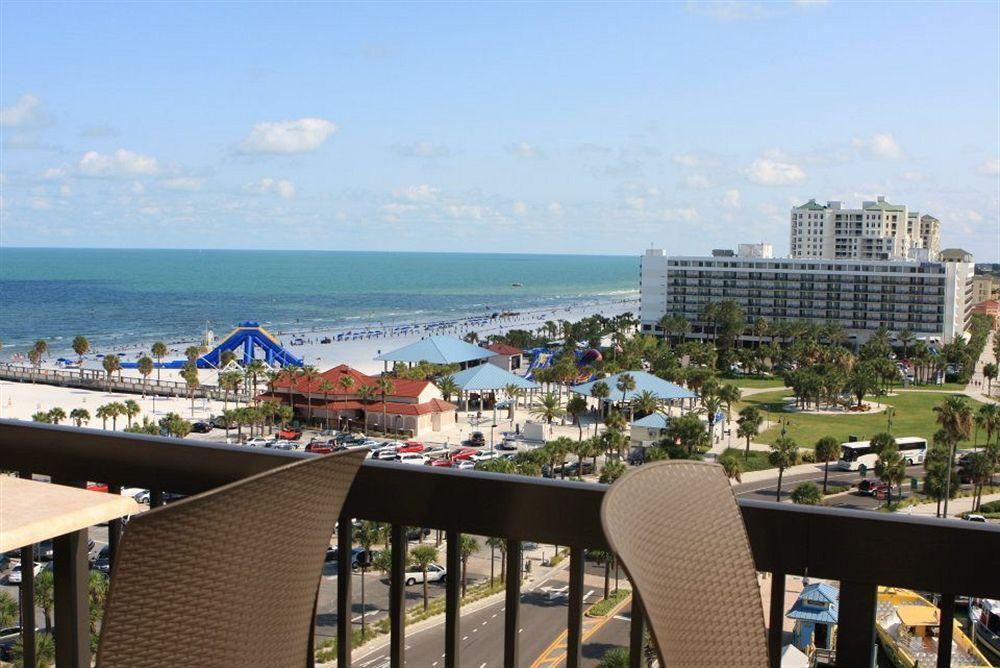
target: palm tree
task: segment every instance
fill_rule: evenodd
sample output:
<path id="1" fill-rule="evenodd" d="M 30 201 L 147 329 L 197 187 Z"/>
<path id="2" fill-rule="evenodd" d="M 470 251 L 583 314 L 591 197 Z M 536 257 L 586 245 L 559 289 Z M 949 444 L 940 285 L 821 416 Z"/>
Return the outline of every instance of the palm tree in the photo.
<path id="1" fill-rule="evenodd" d="M 630 404 L 630 411 L 633 415 L 638 414 L 641 416 L 648 415 L 656 412 L 660 405 L 659 397 L 649 390 L 642 390 L 634 396 Z"/>
<path id="2" fill-rule="evenodd" d="M 717 395 L 725 406 L 725 413 L 727 422 L 731 420 L 732 406 L 740 401 L 742 397 L 742 391 L 736 384 L 726 383 L 719 388 Z"/>
<path id="3" fill-rule="evenodd" d="M 153 360 L 144 354 L 137 362 L 137 368 L 143 379 L 143 394 L 145 394 L 148 380 L 148 376 L 152 373 L 154 366 Z"/>
<path id="4" fill-rule="evenodd" d="M 102 362 L 102 366 L 107 375 L 107 387 L 110 392 L 112 374 L 121 369 L 121 367 L 119 358 L 115 355 L 111 354 L 104 357 Z"/>
<path id="5" fill-rule="evenodd" d="M 606 382 L 599 380 L 592 384 L 590 395 L 598 401 L 597 412 L 597 418 L 595 421 L 595 436 L 596 436 L 602 413 L 603 403 L 610 395 L 610 388 Z"/>
<path id="6" fill-rule="evenodd" d="M 438 560 L 438 551 L 434 546 L 427 544 L 415 546 L 410 554 L 410 560 L 413 565 L 420 569 L 423 577 L 423 609 L 427 610 L 429 602 L 429 595 L 427 573 L 427 568 Z"/>
<path id="7" fill-rule="evenodd" d="M 131 428 L 133 419 L 142 411 L 138 403 L 131 399 L 127 399 L 123 405 L 123 412 L 127 418 L 127 426 Z"/>
<path id="8" fill-rule="evenodd" d="M 98 407 L 95 412 L 95 416 L 100 419 L 102 419 L 102 429 L 106 429 L 106 424 L 107 420 L 112 416 L 112 409 L 110 408 L 111 404 L 105 404 Z"/>
<path id="9" fill-rule="evenodd" d="M 1000 405 L 991 403 L 981 405 L 976 415 L 976 425 L 985 430 L 987 435 L 986 441 L 986 445 L 989 446 L 993 435 L 1000 427 Z"/>
<path id="10" fill-rule="evenodd" d="M 354 529 L 354 541 L 365 551 L 363 557 L 358 559 L 361 572 L 361 614 L 362 636 L 367 633 L 366 618 L 365 585 L 365 576 L 370 563 L 371 548 L 383 540 L 386 534 L 386 526 L 380 523 L 366 520 L 360 522 Z M 350 545 L 338 545 L 338 550 L 350 550 Z"/>
<path id="11" fill-rule="evenodd" d="M 755 406 L 745 406 L 739 413 L 739 417 L 737 421 L 738 428 L 737 433 L 738 437 L 746 438 L 746 446 L 745 457 L 749 458 L 751 439 L 757 436 L 761 425 L 763 421 L 763 417 Z"/>
<path id="12" fill-rule="evenodd" d="M 199 387 L 200 383 L 198 376 L 198 369 L 194 362 L 187 362 L 184 367 L 181 373 L 181 377 L 185 381 L 191 402 L 191 407 L 192 417 L 194 414 L 194 398 L 195 390 Z"/>
<path id="13" fill-rule="evenodd" d="M 716 416 L 720 414 L 723 404 L 722 400 L 716 396 L 709 396 L 704 402 L 704 407 L 707 414 L 707 420 L 709 443 L 711 444 L 714 439 L 714 432 Z"/>
<path id="14" fill-rule="evenodd" d="M 992 386 L 992 380 L 996 379 L 998 375 L 998 365 L 995 363 L 988 363 L 984 365 L 982 372 L 985 379 L 986 378 L 988 382 L 987 396 L 991 394 Z"/>
<path id="15" fill-rule="evenodd" d="M 187 347 L 184 354 L 188 362 L 194 364 L 201 355 L 201 347 L 192 345 Z"/>
<path id="16" fill-rule="evenodd" d="M 776 500 L 780 502 L 781 489 L 784 470 L 796 464 L 798 452 L 798 447 L 796 443 L 793 439 L 783 436 L 778 438 L 772 446 L 768 458 L 770 463 L 779 469 L 779 474 L 776 491 Z"/>
<path id="17" fill-rule="evenodd" d="M 157 382 L 160 383 L 160 370 L 162 366 L 162 360 L 168 351 L 166 344 L 161 341 L 157 341 L 152 345 L 151 350 L 152 355 L 156 358 L 157 362 L 156 369 L 157 367 Z"/>
<path id="18" fill-rule="evenodd" d="M 909 345 L 912 344 L 915 339 L 915 335 L 908 329 L 904 328 L 898 332 L 897 337 L 903 346 L 903 359 L 908 359 L 908 353 Z"/>
<path id="19" fill-rule="evenodd" d="M 52 614 L 54 606 L 54 575 L 52 570 L 46 569 L 39 573 L 34 582 L 35 595 L 36 605 L 42 609 L 45 622 L 45 628 L 48 633 L 51 629 Z"/>
<path id="20" fill-rule="evenodd" d="M 490 577 L 491 587 L 493 586 L 494 578 L 494 572 L 493 567 L 494 565 L 493 552 L 499 550 L 501 554 L 500 580 L 503 581 L 505 577 L 507 542 L 505 538 L 499 537 L 490 537 L 485 541 L 491 548 L 491 572 Z"/>
<path id="21" fill-rule="evenodd" d="M 40 366 L 41 358 L 47 351 L 47 342 L 42 339 L 36 341 L 32 349 L 32 351 L 36 353 L 35 362 L 36 366 Z"/>
<path id="22" fill-rule="evenodd" d="M 73 351 L 78 355 L 79 366 L 81 379 L 83 375 L 83 359 L 85 355 L 90 349 L 90 344 L 86 337 L 79 335 L 74 338 L 72 344 Z"/>
<path id="23" fill-rule="evenodd" d="M 447 375 L 438 379 L 435 383 L 445 401 L 450 401 L 452 396 L 458 396 L 460 389 L 453 376 Z"/>
<path id="24" fill-rule="evenodd" d="M 363 430 L 366 435 L 367 433 L 367 407 L 377 394 L 377 391 L 375 387 L 369 384 L 364 384 L 358 390 L 358 394 L 361 400 L 363 409 Z"/>
<path id="25" fill-rule="evenodd" d="M 109 406 L 110 416 L 112 420 L 112 431 L 117 429 L 116 425 L 118 417 L 123 416 L 126 411 L 125 405 L 120 402 L 112 402 Z"/>
<path id="26" fill-rule="evenodd" d="M 830 461 L 839 459 L 842 451 L 842 447 L 838 440 L 831 436 L 824 436 L 818 440 L 815 446 L 815 452 L 816 460 L 824 463 L 824 476 L 822 490 L 823 495 L 826 495 L 828 478 L 829 466 Z"/>
<path id="27" fill-rule="evenodd" d="M 395 391 L 395 387 L 392 379 L 388 376 L 383 375 L 378 378 L 376 385 L 381 398 L 382 408 L 382 427 L 383 433 L 388 433 L 387 418 L 387 411 L 386 400 L 388 395 L 392 395 Z"/>
<path id="28" fill-rule="evenodd" d="M 31 416 L 32 422 L 47 424 L 51 423 L 51 418 L 49 413 L 44 411 L 38 411 Z"/>
<path id="29" fill-rule="evenodd" d="M 512 423 L 515 421 L 517 404 L 520 397 L 524 395 L 524 390 L 516 384 L 512 383 L 505 385 L 504 394 L 508 397 L 508 418 Z"/>
<path id="30" fill-rule="evenodd" d="M 479 550 L 479 543 L 472 535 L 462 534 L 460 538 L 460 551 L 462 572 L 461 573 L 461 594 L 464 599 L 467 589 L 467 565 L 469 557 Z"/>
<path id="31" fill-rule="evenodd" d="M 875 475 L 888 486 L 887 495 L 887 503 L 891 504 L 892 496 L 892 489 L 893 485 L 898 485 L 906 478 L 906 463 L 900 454 L 898 449 L 894 444 L 885 448 L 879 453 L 879 457 L 875 465 Z M 901 489 L 900 491 L 900 501 L 901 499 Z"/>
<path id="32" fill-rule="evenodd" d="M 741 482 L 741 477 L 743 470 L 743 460 L 731 452 L 719 458 L 718 463 L 723 467 L 728 479 L 737 481 L 737 483 Z"/>
<path id="33" fill-rule="evenodd" d="M 531 415 L 540 419 L 544 420 L 547 424 L 551 424 L 553 420 L 564 415 L 564 411 L 560 405 L 559 399 L 555 394 L 548 392 L 540 397 L 539 402 L 531 412 Z"/>
<path id="34" fill-rule="evenodd" d="M 329 392 L 335 388 L 334 384 L 325 378 L 321 378 L 318 390 L 323 394 L 324 402 L 324 406 L 323 406 L 325 414 L 324 419 L 326 429 L 329 429 L 329 422 L 330 410 L 328 406 L 329 400 Z"/>
<path id="35" fill-rule="evenodd" d="M 77 427 L 82 427 L 83 423 L 88 422 L 91 418 L 89 411 L 86 409 L 80 408 L 76 408 L 71 410 L 69 415 L 70 419 L 74 421 Z"/>
<path id="36" fill-rule="evenodd" d="M 311 424 L 313 416 L 313 408 L 312 395 L 314 382 L 319 378 L 319 371 L 315 366 L 307 365 L 301 368 L 300 374 L 305 384 L 304 390 L 304 394 L 307 404 L 307 422 Z"/>
<path id="37" fill-rule="evenodd" d="M 948 517 L 948 504 L 950 493 L 951 475 L 955 453 L 958 442 L 969 438 L 972 430 L 972 410 L 962 397 L 953 394 L 940 405 L 933 408 L 936 414 L 936 422 L 942 427 L 949 452 L 947 463 L 947 474 L 945 478 L 944 503 L 944 516 Z"/>
<path id="38" fill-rule="evenodd" d="M 50 422 L 53 424 L 59 424 L 62 420 L 66 419 L 66 413 L 61 407 L 55 407 L 50 409 L 47 414 Z"/>
<path id="39" fill-rule="evenodd" d="M 624 405 L 627 400 L 627 393 L 636 389 L 636 382 L 634 377 L 627 373 L 623 373 L 618 376 L 616 383 L 616 387 L 622 394 L 622 404 Z"/>
<path id="40" fill-rule="evenodd" d="M 585 397 L 575 393 L 567 402 L 566 407 L 566 412 L 572 416 L 574 422 L 578 427 L 579 432 L 578 437 L 578 441 L 582 441 L 582 434 L 583 430 L 581 416 L 588 411 L 587 401 Z"/>
<path id="41" fill-rule="evenodd" d="M 804 505 L 819 505 L 822 499 L 822 494 L 819 488 L 813 482 L 804 482 L 794 488 L 790 496 L 793 503 Z"/>
<path id="42" fill-rule="evenodd" d="M 5 591 L 0 591 L 0 627 L 11 627 L 16 623 L 19 617 L 19 606 L 17 601 L 10 594 Z"/>

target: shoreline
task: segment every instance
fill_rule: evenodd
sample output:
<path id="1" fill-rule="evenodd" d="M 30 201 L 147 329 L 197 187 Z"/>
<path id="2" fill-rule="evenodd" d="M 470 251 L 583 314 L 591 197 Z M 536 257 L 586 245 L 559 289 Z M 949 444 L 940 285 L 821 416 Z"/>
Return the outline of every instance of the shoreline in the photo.
<path id="1" fill-rule="evenodd" d="M 450 317 L 402 318 L 390 321 L 371 321 L 355 325 L 317 325 L 309 327 L 293 327 L 269 328 L 265 321 L 261 321 L 263 327 L 281 339 L 283 346 L 306 363 L 324 370 L 338 364 L 347 364 L 365 373 L 376 373 L 382 370 L 382 364 L 372 359 L 382 352 L 398 348 L 431 335 L 441 334 L 461 337 L 474 330 L 481 339 L 513 329 L 537 330 L 547 320 L 578 320 L 598 313 L 609 317 L 630 311 L 637 315 L 639 299 L 636 291 L 602 297 L 583 298 L 545 307 L 491 309 L 485 313 L 457 314 Z M 84 368 L 101 369 L 97 354 L 118 354 L 123 360 L 131 361 L 148 352 L 155 338 L 126 345 L 94 346 L 85 359 Z M 65 368 L 57 362 L 60 357 L 77 360 L 70 346 L 73 335 L 50 341 L 50 347 L 42 364 L 43 368 Z M 199 340 L 192 338 L 167 340 L 168 352 L 165 361 L 183 357 L 184 347 L 201 344 Z M 202 370 L 202 382 L 211 382 L 217 373 L 212 370 Z M 162 369 L 163 378 L 179 379 L 179 371 Z M 20 362 L 16 353 L 3 360 L 13 363 L 27 363 L 26 357 Z M 228 333 L 229 329 L 216 333 L 215 345 Z M 136 369 L 125 369 L 123 374 L 139 376 Z M 330 338 L 330 343 L 319 343 L 326 338 Z"/>

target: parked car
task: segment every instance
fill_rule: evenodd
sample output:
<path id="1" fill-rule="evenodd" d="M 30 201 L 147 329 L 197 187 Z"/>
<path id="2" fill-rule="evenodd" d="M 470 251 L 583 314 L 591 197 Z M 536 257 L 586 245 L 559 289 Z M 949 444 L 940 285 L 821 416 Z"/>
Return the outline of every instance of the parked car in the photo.
<path id="1" fill-rule="evenodd" d="M 974 514 L 970 513 L 963 516 L 964 520 L 972 522 L 985 523 L 987 522 L 986 518 L 980 514 Z"/>
<path id="2" fill-rule="evenodd" d="M 396 448 L 391 446 L 387 446 L 373 451 L 372 458 L 384 461 L 391 461 L 396 459 Z"/>
<path id="3" fill-rule="evenodd" d="M 0 661 L 13 663 L 15 657 L 14 648 L 21 636 L 21 626 L 11 626 L 7 627 L 0 627 Z M 36 635 L 42 631 L 36 627 Z"/>
<path id="4" fill-rule="evenodd" d="M 397 446 L 397 453 L 419 453 L 425 451 L 425 446 L 422 442 L 410 440 L 399 446 Z"/>
<path id="5" fill-rule="evenodd" d="M 469 459 L 477 454 L 477 450 L 473 448 L 459 448 L 451 453 L 450 457 L 453 461 Z"/>
<path id="6" fill-rule="evenodd" d="M 22 568 L 22 563 L 16 564 L 8 575 L 8 584 L 21 584 L 23 575 Z M 36 576 L 43 570 L 45 564 L 41 562 L 34 562 L 33 571 L 33 575 Z"/>
<path id="7" fill-rule="evenodd" d="M 430 564 L 427 569 L 427 582 L 441 582 L 445 580 L 447 573 L 445 568 L 437 564 Z M 404 576 L 404 581 L 406 585 L 412 585 L 424 582 L 424 576 L 422 571 L 418 569 L 407 570 Z"/>
<path id="8" fill-rule="evenodd" d="M 320 441 L 313 441 L 306 445 L 305 451 L 320 454 L 328 454 L 334 452 L 334 446 L 331 446 L 329 443 Z"/>
<path id="9" fill-rule="evenodd" d="M 406 538 L 409 541 L 415 541 L 430 536 L 431 532 L 430 528 L 407 527 Z"/>
<path id="10" fill-rule="evenodd" d="M 110 560 L 110 551 L 109 546 L 105 545 L 100 550 L 90 561 L 90 569 L 98 571 L 106 574 L 110 574 L 110 569 L 111 565 Z"/>
<path id="11" fill-rule="evenodd" d="M 208 421 L 214 428 L 225 429 L 232 426 L 221 416 L 211 416 Z"/>
<path id="12" fill-rule="evenodd" d="M 136 502 L 142 504 L 150 504 L 150 490 L 140 490 L 132 497 Z"/>
<path id="13" fill-rule="evenodd" d="M 280 430 L 277 434 L 278 439 L 282 439 L 292 441 L 300 439 L 302 435 L 302 431 L 299 429 L 292 428 L 290 429 L 286 429 Z"/>
<path id="14" fill-rule="evenodd" d="M 198 421 L 191 424 L 191 432 L 196 433 L 208 433 L 212 431 L 213 427 L 210 423 L 203 421 Z"/>
<path id="15" fill-rule="evenodd" d="M 52 561 L 54 555 L 53 546 L 53 542 L 51 539 L 47 539 L 36 545 L 35 557 L 40 561 Z M 87 545 L 88 554 L 95 548 L 96 544 L 94 540 L 88 538 Z"/>
<path id="16" fill-rule="evenodd" d="M 251 438 L 246 441 L 244 445 L 251 447 L 270 447 L 273 442 L 273 439 L 262 437 L 254 437 L 256 438 Z"/>
<path id="17" fill-rule="evenodd" d="M 858 487 L 859 494 L 874 496 L 878 498 L 884 497 L 888 489 L 888 485 L 877 479 L 863 479 Z"/>
<path id="18" fill-rule="evenodd" d="M 510 439 L 506 439 L 495 445 L 496 449 L 506 451 L 518 451 L 517 441 Z"/>
<path id="19" fill-rule="evenodd" d="M 454 462 L 453 467 L 460 470 L 471 469 L 475 469 L 476 462 L 469 459 L 464 459 Z"/>
<path id="20" fill-rule="evenodd" d="M 480 450 L 470 457 L 471 460 L 475 462 L 491 460 L 497 457 L 496 453 L 489 450 Z"/>
<path id="21" fill-rule="evenodd" d="M 451 459 L 447 458 L 438 458 L 431 460 L 430 465 L 434 467 L 453 467 L 454 463 Z"/>
<path id="22" fill-rule="evenodd" d="M 397 455 L 397 459 L 401 464 L 412 465 L 426 465 L 429 461 L 428 457 L 419 453 L 408 452 Z"/>
<path id="23" fill-rule="evenodd" d="M 477 431 L 473 431 L 468 441 L 472 447 L 481 447 L 485 445 L 486 441 L 483 432 Z"/>
<path id="24" fill-rule="evenodd" d="M 92 482 L 87 484 L 86 488 L 88 491 L 92 491 L 106 493 L 108 492 L 109 488 L 107 483 Z"/>

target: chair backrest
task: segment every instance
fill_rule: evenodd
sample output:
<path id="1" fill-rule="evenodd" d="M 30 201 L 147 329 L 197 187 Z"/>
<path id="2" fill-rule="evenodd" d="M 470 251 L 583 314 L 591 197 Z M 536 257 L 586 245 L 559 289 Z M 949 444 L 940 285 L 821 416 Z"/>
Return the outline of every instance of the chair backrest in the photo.
<path id="1" fill-rule="evenodd" d="M 171 666 L 306 666 L 315 599 L 329 542 L 345 499 L 365 454 L 353 451 L 301 460 L 133 517 L 125 531 L 114 563 L 97 656 L 97 666 L 104 668 L 135 668 Z"/>
<path id="2" fill-rule="evenodd" d="M 761 668 L 768 666 L 767 642 L 760 591 L 742 517 L 730 485 L 721 466 L 703 462 L 676 460 L 647 464 L 625 475 L 608 489 L 602 504 L 601 519 L 605 536 L 640 595 L 663 666 L 753 666 Z"/>

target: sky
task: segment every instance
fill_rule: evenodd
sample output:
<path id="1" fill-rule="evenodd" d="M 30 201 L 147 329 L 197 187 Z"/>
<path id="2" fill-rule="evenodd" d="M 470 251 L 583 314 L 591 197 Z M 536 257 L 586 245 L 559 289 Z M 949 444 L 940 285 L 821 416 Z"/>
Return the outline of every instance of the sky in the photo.
<path id="1" fill-rule="evenodd" d="M 964 247 L 980 261 L 1000 260 L 1000 2 L 863 2 L 485 3 L 47 3 L 3 1 L 0 14 L 0 245 L 37 246 L 477 251 L 638 255 L 650 245 L 686 255 L 762 240 L 787 253 L 789 208 L 814 197 L 855 206 L 878 195 L 942 220 L 942 245 Z"/>

